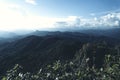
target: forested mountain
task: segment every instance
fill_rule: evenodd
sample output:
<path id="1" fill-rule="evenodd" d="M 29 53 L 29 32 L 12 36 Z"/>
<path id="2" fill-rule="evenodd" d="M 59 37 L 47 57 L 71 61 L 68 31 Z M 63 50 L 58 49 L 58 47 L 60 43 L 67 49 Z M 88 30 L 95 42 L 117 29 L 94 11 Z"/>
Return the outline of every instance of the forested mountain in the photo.
<path id="1" fill-rule="evenodd" d="M 34 73 L 40 69 L 40 68 L 44 68 L 45 66 L 49 64 L 53 64 L 55 61 L 59 61 L 60 60 L 62 64 L 66 63 L 67 60 L 67 62 L 71 61 L 76 64 L 83 66 L 86 65 L 85 61 L 87 60 L 85 59 L 89 59 L 87 65 L 91 68 L 94 66 L 96 68 L 100 68 L 104 66 L 105 55 L 118 55 L 119 53 L 119 43 L 120 43 L 119 39 L 111 37 L 105 36 L 99 35 L 101 36 L 96 36 L 91 34 L 87 34 L 78 32 L 42 32 L 42 33 L 46 34 L 41 36 L 41 32 L 38 31 L 39 32 L 32 34 L 34 33 L 27 35 L 29 36 L 24 36 L 19 39 L 17 39 L 13 41 L 1 44 L 0 47 L 0 75 L 5 75 L 6 71 L 10 70 L 15 64 L 18 64 L 22 66 L 23 68 L 23 73 L 28 72 Z"/>

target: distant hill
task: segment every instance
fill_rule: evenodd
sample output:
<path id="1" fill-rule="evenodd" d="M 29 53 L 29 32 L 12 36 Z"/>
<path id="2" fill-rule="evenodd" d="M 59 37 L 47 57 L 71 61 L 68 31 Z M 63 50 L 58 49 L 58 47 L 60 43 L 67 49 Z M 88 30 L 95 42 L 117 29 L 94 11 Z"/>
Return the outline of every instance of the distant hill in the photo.
<path id="1" fill-rule="evenodd" d="M 120 39 L 120 28 L 114 28 L 112 29 L 91 29 L 79 31 L 82 33 L 89 34 L 96 36 L 105 36 L 113 38 Z"/>
<path id="2" fill-rule="evenodd" d="M 16 33 L 12 32 L 4 31 L 0 31 L 0 38 L 9 38 L 13 37 L 18 36 Z"/>
<path id="3" fill-rule="evenodd" d="M 0 31 L 0 44 L 3 42 L 9 42 L 19 39 L 32 35 L 41 36 L 53 35 L 52 36 L 54 35 L 55 37 L 55 35 L 58 36 L 58 35 L 61 36 L 67 37 L 72 35 L 73 36 L 79 36 L 77 37 L 81 36 L 79 37 L 84 36 L 92 36 L 99 37 L 97 36 L 101 37 L 100 36 L 104 37 L 115 38 L 120 40 L 120 35 L 119 37 L 120 32 L 120 28 L 111 28 L 113 29 L 109 28 L 111 29 L 89 29 L 79 30 L 81 29 L 76 30 L 72 30 L 68 31 L 70 30 L 60 31 L 38 31 L 40 30 L 32 31 L 23 31 L 25 30 L 21 31 L 12 32 L 4 31 Z"/>

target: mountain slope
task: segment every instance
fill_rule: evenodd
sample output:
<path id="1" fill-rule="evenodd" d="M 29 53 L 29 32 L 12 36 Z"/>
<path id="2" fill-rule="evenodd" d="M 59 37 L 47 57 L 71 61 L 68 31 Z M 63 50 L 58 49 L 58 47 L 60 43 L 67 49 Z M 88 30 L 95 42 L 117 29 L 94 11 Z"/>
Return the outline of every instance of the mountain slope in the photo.
<path id="1" fill-rule="evenodd" d="M 55 60 L 61 59 L 62 60 L 67 60 L 72 58 L 76 52 L 81 46 L 82 45 L 80 41 L 66 38 L 52 37 L 44 37 L 34 36 L 30 36 L 28 37 L 27 37 L 23 39 L 21 39 L 17 41 L 7 44 L 3 47 L 3 45 L 0 49 L 0 64 L 1 62 L 0 71 L 1 73 L 0 74 L 4 72 L 5 71 L 7 70 L 5 69 L 10 69 L 14 64 L 18 64 L 17 63 L 22 65 L 25 66 L 25 70 L 29 71 L 33 71 L 37 69 L 37 65 L 41 65 L 46 63 L 50 63 Z M 32 67 L 29 67 L 30 66 Z"/>
<path id="2" fill-rule="evenodd" d="M 43 37 L 32 35 L 27 37 L 11 42 L 0 45 L 0 74 L 4 74 L 7 70 L 12 68 L 15 64 L 19 64 L 24 67 L 24 70 L 27 71 L 33 72 L 39 69 L 40 66 L 45 66 L 43 65 L 49 64 L 57 60 L 66 61 L 64 60 L 69 60 L 73 59 L 77 51 L 79 51 L 83 45 L 83 44 L 88 43 L 93 43 L 106 42 L 110 45 L 114 45 L 116 42 L 118 45 L 119 40 L 112 38 L 101 36 L 95 36 L 83 34 L 76 32 L 62 32 L 64 33 L 59 32 L 58 33 L 54 33 L 54 35 L 41 36 Z M 51 34 L 53 34 L 52 32 Z M 92 55 L 92 52 L 91 53 Z"/>

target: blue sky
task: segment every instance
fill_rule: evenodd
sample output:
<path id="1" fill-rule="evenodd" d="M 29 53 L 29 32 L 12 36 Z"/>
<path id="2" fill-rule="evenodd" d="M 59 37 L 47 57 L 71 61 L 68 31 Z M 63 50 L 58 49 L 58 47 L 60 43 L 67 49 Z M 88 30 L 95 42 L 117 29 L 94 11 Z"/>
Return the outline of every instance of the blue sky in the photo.
<path id="1" fill-rule="evenodd" d="M 6 2 L 10 3 L 19 4 L 24 6 L 28 9 L 35 14 L 43 16 L 55 17 L 59 17 L 74 16 L 82 16 L 87 17 L 85 16 L 89 17 L 91 13 L 95 13 L 97 14 L 109 11 L 114 11 L 119 9 L 120 7 L 120 0 L 27 0 L 29 1 L 33 1 L 35 2 L 35 6 L 34 3 L 32 6 L 32 3 L 30 4 L 25 3 L 25 0 L 3 0 Z"/>
<path id="2" fill-rule="evenodd" d="M 26 29 L 42 29 L 47 28 L 56 27 L 55 25 L 59 26 L 60 27 L 59 25 L 61 25 L 65 27 L 74 26 L 92 26 L 96 25 L 95 26 L 99 25 L 100 26 L 104 25 L 109 26 L 114 26 L 115 23 L 118 27 L 120 20 L 119 22 L 120 0 L 0 0 L 0 11 L 3 13 L 0 13 L 0 21 L 3 23 L 0 23 L 0 30 L 7 30 Z M 106 23 L 102 22 L 102 20 L 103 18 L 105 22 L 106 20 Z M 77 23 L 79 20 L 79 24 L 76 25 L 76 21 Z M 101 20 L 101 25 L 97 23 L 99 23 L 100 23 Z M 60 23 L 64 23 L 65 24 L 60 24 Z M 97 22 L 96 23 L 92 23 L 95 22 Z M 114 20 L 113 18 L 114 16 Z"/>
<path id="3" fill-rule="evenodd" d="M 120 8 L 120 0 L 38 0 L 38 4 L 37 8 L 38 6 L 37 10 L 38 9 L 41 7 L 44 7 L 42 8 L 46 10 L 42 10 L 43 11 L 42 13 L 40 8 L 40 11 L 38 11 L 43 14 L 41 15 L 47 16 L 51 16 L 55 17 L 53 16 L 57 17 L 60 16 L 58 17 L 65 16 L 72 16 L 70 15 L 76 16 L 80 16 L 89 17 L 91 13 L 99 13 L 108 11 L 112 11 L 116 10 Z"/>

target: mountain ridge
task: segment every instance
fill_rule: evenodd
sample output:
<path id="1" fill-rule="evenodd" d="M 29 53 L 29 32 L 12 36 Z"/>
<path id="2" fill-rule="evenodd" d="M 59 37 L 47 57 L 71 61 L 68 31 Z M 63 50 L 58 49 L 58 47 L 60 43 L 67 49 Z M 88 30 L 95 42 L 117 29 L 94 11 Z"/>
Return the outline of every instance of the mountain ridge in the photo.
<path id="1" fill-rule="evenodd" d="M 0 74 L 4 74 L 5 72 L 6 71 L 12 68 L 15 64 L 19 64 L 23 66 L 24 66 L 25 71 L 28 71 L 33 72 L 39 69 L 38 66 L 43 66 L 44 64 L 48 64 L 53 62 L 57 60 L 66 61 L 64 60 L 69 60 L 73 59 L 76 53 L 77 52 L 81 49 L 84 44 L 89 43 L 95 44 L 100 43 L 107 43 L 108 47 L 113 46 L 117 44 L 119 44 L 119 40 L 116 39 L 103 36 L 94 36 L 80 33 L 76 32 L 77 33 L 72 32 L 55 32 L 55 33 L 51 33 L 52 35 L 41 36 L 37 35 L 31 35 L 26 37 L 26 36 L 11 42 L 5 43 L 1 45 L 0 46 Z M 29 67 L 30 66 L 32 67 Z"/>

